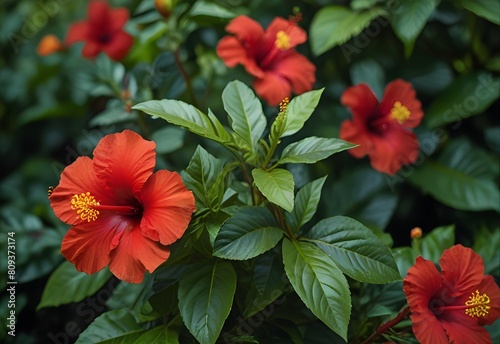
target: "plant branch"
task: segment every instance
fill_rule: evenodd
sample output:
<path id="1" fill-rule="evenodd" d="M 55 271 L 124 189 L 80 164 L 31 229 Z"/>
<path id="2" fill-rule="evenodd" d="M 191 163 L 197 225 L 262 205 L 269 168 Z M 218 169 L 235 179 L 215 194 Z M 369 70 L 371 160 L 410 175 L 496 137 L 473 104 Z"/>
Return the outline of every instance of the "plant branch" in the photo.
<path id="1" fill-rule="evenodd" d="M 173 53 L 174 58 L 177 66 L 184 80 L 185 80 L 186 86 L 192 105 L 198 108 L 198 106 L 191 80 L 184 67 L 180 57 L 179 54 L 179 49 L 176 49 Z"/>
<path id="2" fill-rule="evenodd" d="M 364 341 L 363 340 L 362 344 L 368 344 L 372 343 L 374 339 L 387 331 L 394 326 L 400 322 L 407 316 L 410 311 L 410 307 L 408 306 L 407 306 L 393 319 L 385 323 L 378 327 L 376 331 L 369 337 Z"/>

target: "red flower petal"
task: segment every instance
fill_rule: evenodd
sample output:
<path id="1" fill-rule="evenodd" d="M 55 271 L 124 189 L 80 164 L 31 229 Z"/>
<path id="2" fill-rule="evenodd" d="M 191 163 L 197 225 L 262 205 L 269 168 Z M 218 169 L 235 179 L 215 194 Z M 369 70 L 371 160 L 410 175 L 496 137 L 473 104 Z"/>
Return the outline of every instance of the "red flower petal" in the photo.
<path id="1" fill-rule="evenodd" d="M 422 119 L 423 114 L 420 101 L 416 99 L 416 93 L 411 84 L 400 79 L 397 79 L 386 86 L 380 106 L 380 112 L 385 115 L 390 114 L 395 102 L 398 101 L 410 111 L 410 116 L 403 124 L 404 127 L 413 128 L 419 125 Z"/>
<path id="2" fill-rule="evenodd" d="M 444 330 L 436 317 L 429 308 L 429 303 L 432 297 L 440 290 L 442 279 L 434 263 L 419 256 L 416 260 L 414 266 L 410 268 L 403 282 L 403 290 L 405 294 L 412 313 L 411 317 L 412 321 L 413 331 L 420 343 L 425 344 L 443 344 L 448 343 L 447 337 Z"/>
<path id="3" fill-rule="evenodd" d="M 490 301 L 489 307 L 490 305 L 489 313 L 484 317 L 479 318 L 479 325 L 490 325 L 494 323 L 500 316 L 500 287 L 496 284 L 494 278 L 490 275 L 486 275 L 483 279 L 479 286 L 476 289 L 480 291 L 481 294 L 485 294 L 489 297 Z"/>
<path id="4" fill-rule="evenodd" d="M 455 245 L 449 249 L 445 250 L 442 255 L 439 262 L 441 267 L 444 285 L 451 291 L 451 296 L 458 296 L 463 295 L 476 288 L 481 282 L 484 276 L 484 264 L 482 258 L 470 248 L 466 248 L 461 245 Z"/>
<path id="5" fill-rule="evenodd" d="M 441 286 L 442 278 L 433 262 L 425 259 L 419 255 L 416 260 L 415 264 L 409 270 L 403 282 L 403 290 L 405 294 L 412 313 L 418 312 L 419 313 L 426 313 L 429 308 L 429 303 L 432 297 L 440 290 Z"/>
<path id="6" fill-rule="evenodd" d="M 122 60 L 127 54 L 130 48 L 133 44 L 133 37 L 129 34 L 122 30 L 115 32 L 110 42 L 102 47 L 102 49 L 112 60 L 118 61 Z"/>
<path id="7" fill-rule="evenodd" d="M 90 26 L 87 22 L 81 21 L 82 22 L 77 22 L 72 24 L 69 29 L 65 40 L 65 44 L 67 45 L 71 45 L 75 43 L 75 42 L 87 40 L 89 38 L 91 30 Z"/>
<path id="8" fill-rule="evenodd" d="M 259 79 L 255 79 L 253 84 L 254 88 L 258 95 L 262 97 L 270 106 L 276 106 L 286 97 L 290 97 L 291 93 L 291 86 L 287 79 L 284 78 L 274 73 L 270 72 L 265 74 L 264 78 Z"/>
<path id="9" fill-rule="evenodd" d="M 360 84 L 355 86 L 347 88 L 342 95 L 341 100 L 341 104 L 349 108 L 352 114 L 354 119 L 362 120 L 363 122 L 367 122 L 367 120 L 375 116 L 378 105 L 378 101 L 374 94 L 367 84 Z"/>
<path id="10" fill-rule="evenodd" d="M 361 158 L 366 155 L 370 153 L 373 149 L 373 144 L 371 138 L 370 139 L 371 134 L 367 130 L 364 123 L 357 121 L 346 120 L 341 124 L 340 135 L 339 134 L 340 139 L 353 143 L 360 145 L 347 151 L 352 155 L 357 158 Z"/>
<path id="11" fill-rule="evenodd" d="M 94 169 L 96 177 L 106 185 L 106 192 L 112 194 L 114 202 L 111 205 L 134 205 L 140 194 L 141 189 L 153 170 L 156 163 L 155 142 L 145 140 L 138 134 L 130 130 L 126 130 L 120 133 L 107 135 L 100 141 L 94 151 Z"/>
<path id="12" fill-rule="evenodd" d="M 315 75 L 316 67 L 305 57 L 295 52 L 290 52 L 288 55 L 275 64 L 274 72 L 279 74 L 287 79 L 291 85 L 294 93 L 301 94 L 311 90 L 313 85 L 316 80 Z"/>
<path id="13" fill-rule="evenodd" d="M 143 279 L 145 271 L 153 272 L 157 267 L 167 260 L 170 254 L 170 250 L 168 246 L 163 246 L 143 236 L 138 225 L 137 227 L 131 230 L 124 231 L 116 248 L 111 251 L 109 267 L 110 271 L 119 279 L 130 283 L 141 283 Z"/>
<path id="14" fill-rule="evenodd" d="M 97 56 L 102 50 L 102 48 L 98 41 L 91 40 L 87 40 L 84 46 L 82 51 L 82 55 L 87 58 L 93 58 Z"/>
<path id="15" fill-rule="evenodd" d="M 111 12 L 110 16 L 111 20 L 110 24 L 110 29 L 111 33 L 114 33 L 120 31 L 129 19 L 129 11 L 125 8 L 121 7 L 110 11 Z"/>
<path id="16" fill-rule="evenodd" d="M 71 209 L 70 201 L 75 194 L 79 194 L 89 192 L 95 197 L 97 201 L 102 202 L 107 200 L 107 195 L 103 193 L 99 181 L 95 178 L 91 159 L 87 157 L 79 157 L 70 165 L 63 170 L 59 184 L 53 191 L 49 198 L 51 206 L 57 217 L 66 223 L 74 225 L 84 223 L 77 215 L 76 211 Z"/>
<path id="17" fill-rule="evenodd" d="M 97 272 L 106 266 L 109 262 L 109 253 L 117 241 L 119 236 L 126 230 L 130 223 L 119 216 L 112 214 L 101 213 L 96 221 L 87 222 L 73 227 L 67 232 L 62 242 L 61 252 L 66 259 L 74 264 L 78 270 L 90 274 Z"/>
<path id="18" fill-rule="evenodd" d="M 466 323 L 457 322 L 453 321 L 442 321 L 441 323 L 447 334 L 449 338 L 447 343 L 460 344 L 492 344 L 491 338 L 487 331 L 483 328 L 479 326 L 472 325 L 470 322 Z"/>
<path id="19" fill-rule="evenodd" d="M 141 223 L 141 230 L 144 235 L 153 240 L 158 241 L 165 245 L 171 244 L 180 238 L 184 233 L 189 223 L 192 213 L 196 210 L 195 205 L 195 200 L 192 192 L 187 189 L 178 173 L 165 170 L 160 170 L 152 175 L 147 181 L 141 191 L 141 198 L 144 209 L 144 212 Z"/>
<path id="20" fill-rule="evenodd" d="M 429 311 L 422 313 L 412 313 L 410 317 L 412 322 L 412 328 L 413 332 L 419 343 L 424 344 L 449 344 L 448 337 L 440 321 Z"/>
<path id="21" fill-rule="evenodd" d="M 260 41 L 264 34 L 264 30 L 260 24 L 254 20 L 244 15 L 240 15 L 231 21 L 225 28 L 227 32 L 232 33 L 241 41 L 243 41 L 250 46 L 254 45 Z"/>
<path id="22" fill-rule="evenodd" d="M 97 33 L 101 31 L 109 32 L 109 25 L 112 20 L 110 8 L 106 1 L 94 0 L 89 3 L 88 9 L 88 22 L 91 27 L 92 31 Z"/>
<path id="23" fill-rule="evenodd" d="M 299 44 L 306 42 L 307 38 L 307 33 L 303 29 L 287 20 L 283 18 L 276 17 L 266 29 L 265 40 L 273 41 L 273 45 L 276 38 L 276 34 L 280 31 L 284 31 L 289 37 L 289 47 L 290 49 L 294 47 Z"/>
<path id="24" fill-rule="evenodd" d="M 248 73 L 254 76 L 259 78 L 264 77 L 265 74 L 263 70 L 257 65 L 253 56 L 249 56 L 248 52 L 242 44 L 238 39 L 234 37 L 229 36 L 221 39 L 216 49 L 217 54 L 224 62 L 228 67 L 234 67 L 238 64 L 242 64 L 245 68 Z"/>
<path id="25" fill-rule="evenodd" d="M 402 166 L 415 162 L 417 160 L 419 151 L 419 142 L 416 135 L 402 127 L 393 125 L 387 127 L 383 136 L 372 135 L 373 151 L 369 153 L 370 155 L 370 161 L 373 168 L 380 172 L 393 175 L 399 171 Z"/>

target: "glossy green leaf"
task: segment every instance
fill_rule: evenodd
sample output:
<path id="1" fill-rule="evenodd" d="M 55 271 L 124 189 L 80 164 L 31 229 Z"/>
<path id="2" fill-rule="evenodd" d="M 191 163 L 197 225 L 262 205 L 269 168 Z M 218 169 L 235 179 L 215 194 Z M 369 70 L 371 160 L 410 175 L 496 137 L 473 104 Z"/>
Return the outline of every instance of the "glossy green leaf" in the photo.
<path id="1" fill-rule="evenodd" d="M 75 344 L 92 344 L 106 340 L 128 335 L 136 336 L 137 332 L 142 332 L 142 327 L 137 324 L 133 315 L 126 308 L 109 311 L 104 313 L 98 317 L 80 334 Z"/>
<path id="2" fill-rule="evenodd" d="M 231 309 L 234 295 L 236 288 L 236 274 L 231 264 L 227 262 L 216 261 L 201 265 L 197 265 L 188 270 L 182 278 L 179 285 L 179 306 L 181 315 L 185 325 L 194 337 L 201 343 L 211 344 L 215 343 L 221 331 L 223 325 Z"/>
<path id="3" fill-rule="evenodd" d="M 342 216 L 338 216 L 320 220 L 311 230 L 306 233 L 305 240 L 315 244 L 332 258 L 340 269 L 352 278 L 361 282 L 382 284 L 391 282 L 401 278 L 395 261 L 390 251 L 377 237 L 372 231 L 357 221 L 351 218 Z"/>
<path id="4" fill-rule="evenodd" d="M 295 204 L 291 213 L 286 213 L 287 218 L 289 223 L 296 232 L 303 225 L 308 222 L 312 218 L 316 211 L 318 206 L 321 195 L 321 190 L 327 177 L 325 176 L 309 183 L 302 187 L 298 192 L 295 199 Z"/>
<path id="5" fill-rule="evenodd" d="M 409 180 L 441 203 L 456 209 L 472 211 L 493 210 L 500 212 L 500 192 L 494 180 L 498 175 L 498 164 L 483 151 L 466 141 L 458 139 L 449 144 L 436 161 L 428 160 L 409 176 Z"/>
<path id="6" fill-rule="evenodd" d="M 330 257 L 316 246 L 306 242 L 292 242 L 285 238 L 282 249 L 285 271 L 294 289 L 307 307 L 322 321 L 333 331 L 338 334 L 345 340 L 347 340 L 347 331 L 351 310 L 351 300 L 349 288 L 346 278 L 341 271 Z"/>
<path id="7" fill-rule="evenodd" d="M 169 127 L 162 128 L 152 133 L 151 138 L 156 144 L 156 152 L 160 154 L 165 154 L 173 152 L 181 148 L 184 143 L 185 131 L 179 127 L 167 126 Z"/>
<path id="8" fill-rule="evenodd" d="M 369 25 L 372 20 L 379 16 L 386 14 L 385 10 L 375 7 L 369 10 L 363 11 L 355 11 L 343 6 L 333 5 L 324 7 L 317 12 L 312 21 L 310 31 L 310 41 L 313 54 L 317 56 L 336 46 L 347 42 L 350 38 L 359 34 L 365 28 Z"/>
<path id="9" fill-rule="evenodd" d="M 214 255 L 221 258 L 239 260 L 244 260 L 252 258 L 261 254 L 271 249 L 280 241 L 284 233 L 278 227 L 274 218 L 267 208 L 259 207 L 249 207 L 240 209 L 222 225 L 214 242 Z"/>
<path id="10" fill-rule="evenodd" d="M 434 229 L 429 233 L 425 235 L 420 241 L 420 255 L 424 258 L 432 261 L 437 263 L 442 255 L 443 251 L 451 247 L 455 244 L 455 225 L 450 225 L 448 226 L 444 226 L 438 227 Z"/>
<path id="11" fill-rule="evenodd" d="M 496 25 L 500 25 L 500 3 L 496 0 L 457 0 L 456 4 L 460 5 L 478 16 L 486 19 L 496 24 Z"/>
<path id="12" fill-rule="evenodd" d="M 182 101 L 170 99 L 156 100 L 147 101 L 136 105 L 132 108 L 134 109 L 142 111 L 152 116 L 155 116 L 163 119 L 172 124 L 183 127 L 192 132 L 203 137 L 213 140 L 220 143 L 225 143 L 229 134 L 222 135 L 218 134 L 215 128 L 221 128 L 222 124 L 214 117 L 210 118 L 202 112 L 193 106 Z"/>
<path id="13" fill-rule="evenodd" d="M 166 326 L 159 326 L 152 329 L 146 331 L 135 332 L 122 336 L 107 340 L 101 341 L 97 344 L 142 344 L 146 343 L 163 344 L 179 344 L 178 333 L 172 329 Z"/>
<path id="14" fill-rule="evenodd" d="M 265 129 L 267 122 L 262 109 L 262 105 L 251 89 L 243 83 L 237 80 L 228 83 L 222 94 L 222 99 L 224 107 L 229 116 L 231 126 L 235 133 L 243 140 L 244 148 L 250 151 L 254 150 Z"/>
<path id="15" fill-rule="evenodd" d="M 413 43 L 417 38 L 440 1 L 438 0 L 421 0 L 417 1 L 409 0 L 400 0 L 399 5 L 392 15 L 392 19 L 391 21 L 392 27 L 397 37 L 407 46 L 413 47 Z"/>
<path id="16" fill-rule="evenodd" d="M 287 107 L 286 116 L 285 130 L 281 137 L 284 137 L 292 135 L 299 131 L 310 117 L 316 108 L 319 102 L 321 96 L 325 88 L 320 88 L 322 89 L 309 91 L 295 97 L 293 97 Z"/>
<path id="17" fill-rule="evenodd" d="M 292 175 L 288 170 L 278 168 L 274 169 L 269 172 L 259 168 L 257 168 L 251 171 L 255 184 L 262 194 L 271 202 L 281 207 L 290 212 L 292 211 L 294 204 L 294 180 Z"/>
<path id="18" fill-rule="evenodd" d="M 192 157 L 188 166 L 182 173 L 183 180 L 188 188 L 194 193 L 198 208 L 218 209 L 224 193 L 224 162 L 216 158 L 205 150 L 202 146 L 198 146 Z"/>
<path id="19" fill-rule="evenodd" d="M 216 3 L 200 0 L 202 1 L 196 1 L 190 9 L 188 15 L 190 18 L 195 20 L 200 23 L 205 24 L 209 24 L 213 22 L 220 23 L 222 19 L 228 20 L 235 17 L 236 14 L 228 9 Z"/>
<path id="20" fill-rule="evenodd" d="M 324 191 L 336 195 L 342 195 L 342 197 L 333 197 L 328 203 L 328 207 L 332 215 L 342 215 L 354 218 L 371 228 L 375 227 L 381 229 L 385 228 L 393 215 L 398 203 L 398 193 L 394 192 L 396 184 L 389 184 L 387 177 L 375 171 L 371 168 L 359 169 L 338 179 Z"/>
<path id="21" fill-rule="evenodd" d="M 352 148 L 357 146 L 339 139 L 333 138 L 307 137 L 307 138 L 289 145 L 284 149 L 279 162 L 280 164 L 291 163 L 314 163 L 320 160 L 322 160 L 336 153 Z"/>
<path id="22" fill-rule="evenodd" d="M 484 72 L 479 72 L 473 74 L 462 76 L 454 80 L 445 90 L 441 92 L 431 104 L 425 114 L 425 120 L 430 128 L 434 128 L 451 123 L 459 122 L 472 116 L 483 113 L 494 102 L 500 97 L 500 78 Z"/>
<path id="23" fill-rule="evenodd" d="M 91 275 L 77 271 L 74 265 L 68 261 L 64 261 L 50 276 L 45 286 L 42 297 L 37 309 L 64 304 L 81 301 L 87 297 L 92 295 L 100 289 L 110 278 L 111 274 L 107 268 Z"/>

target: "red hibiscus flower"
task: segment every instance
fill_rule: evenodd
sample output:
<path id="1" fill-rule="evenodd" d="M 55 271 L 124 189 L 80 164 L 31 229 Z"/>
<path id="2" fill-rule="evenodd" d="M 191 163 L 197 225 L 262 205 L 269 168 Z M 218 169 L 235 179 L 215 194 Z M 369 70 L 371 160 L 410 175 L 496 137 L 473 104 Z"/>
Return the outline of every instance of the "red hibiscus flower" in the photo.
<path id="1" fill-rule="evenodd" d="M 419 142 L 416 136 L 407 128 L 413 128 L 419 125 L 423 115 L 421 104 L 416 98 L 415 92 L 410 83 L 400 80 L 395 80 L 387 85 L 380 104 L 371 89 L 365 83 L 346 89 L 341 98 L 342 104 L 348 107 L 353 115 L 353 120 L 343 121 L 340 132 L 340 138 L 353 143 L 360 145 L 348 152 L 358 159 L 368 154 L 372 167 L 378 171 L 392 175 L 396 173 L 402 166 L 415 162 L 418 157 Z"/>
<path id="2" fill-rule="evenodd" d="M 110 271 L 119 279 L 132 283 L 140 283 L 146 270 L 152 272 L 169 257 L 170 251 L 168 246 L 181 237 L 185 231 L 195 208 L 195 202 L 192 192 L 186 189 L 178 173 L 162 170 L 152 173 L 156 160 L 154 142 L 144 140 L 139 134 L 126 130 L 121 133 L 108 135 L 100 141 L 94 151 L 94 158 L 81 157 L 63 170 L 60 182 L 49 197 L 51 205 L 56 215 L 64 222 L 73 225 L 64 237 L 62 244 L 62 253 L 66 259 L 73 263 L 78 270 L 90 274 L 97 272 L 109 264 Z"/>
<path id="3" fill-rule="evenodd" d="M 101 52 L 105 52 L 110 58 L 117 61 L 123 59 L 134 42 L 132 36 L 122 29 L 129 17 L 129 11 L 125 8 L 112 9 L 105 1 L 94 0 L 89 4 L 88 11 L 88 20 L 75 23 L 71 25 L 65 41 L 66 45 L 71 45 L 79 41 L 86 41 L 82 53 L 84 57 L 93 58 Z"/>
<path id="4" fill-rule="evenodd" d="M 299 94 L 311 90 L 315 80 L 315 66 L 305 57 L 294 50 L 295 45 L 303 43 L 307 40 L 307 33 L 296 25 L 295 21 L 289 21 L 282 18 L 275 18 L 265 31 L 260 24 L 246 16 L 241 15 L 231 21 L 226 27 L 226 31 L 235 35 L 222 38 L 217 47 L 217 53 L 228 67 L 234 67 L 239 64 L 243 65 L 248 73 L 254 76 L 254 90 L 272 106 L 276 106 L 286 97 L 290 97 L 292 92 Z"/>
<path id="5" fill-rule="evenodd" d="M 449 343 L 462 344 L 483 344 L 491 343 L 491 339 L 488 333 L 482 326 L 491 324 L 500 316 L 500 290 L 491 275 L 484 276 L 484 265 L 481 257 L 472 250 L 461 245 L 457 245 L 445 251 L 440 259 L 441 274 L 436 268 L 433 262 L 418 257 L 414 266 L 409 269 L 407 277 L 404 279 L 403 288 L 410 307 L 413 331 L 420 344 L 445 344 Z"/>

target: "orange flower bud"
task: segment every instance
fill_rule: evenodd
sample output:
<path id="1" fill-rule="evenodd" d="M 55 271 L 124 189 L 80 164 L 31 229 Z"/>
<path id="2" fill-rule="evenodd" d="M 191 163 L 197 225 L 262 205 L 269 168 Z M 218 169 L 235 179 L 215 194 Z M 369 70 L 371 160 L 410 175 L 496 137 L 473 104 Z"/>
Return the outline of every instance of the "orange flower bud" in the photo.
<path id="1" fill-rule="evenodd" d="M 155 0 L 154 2 L 156 8 L 161 15 L 166 18 L 169 18 L 173 9 L 175 6 L 177 1 L 175 0 Z"/>
<path id="2" fill-rule="evenodd" d="M 49 34 L 50 35 L 45 35 L 39 43 L 37 47 L 37 53 L 42 56 L 47 56 L 58 51 L 60 51 L 64 50 L 64 46 L 62 43 L 55 35 Z"/>
<path id="3" fill-rule="evenodd" d="M 411 230 L 410 235 L 411 239 L 419 238 L 422 237 L 422 229 L 420 227 L 416 227 Z"/>

